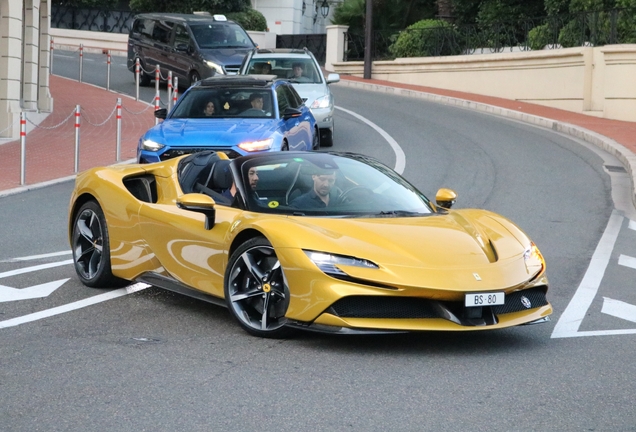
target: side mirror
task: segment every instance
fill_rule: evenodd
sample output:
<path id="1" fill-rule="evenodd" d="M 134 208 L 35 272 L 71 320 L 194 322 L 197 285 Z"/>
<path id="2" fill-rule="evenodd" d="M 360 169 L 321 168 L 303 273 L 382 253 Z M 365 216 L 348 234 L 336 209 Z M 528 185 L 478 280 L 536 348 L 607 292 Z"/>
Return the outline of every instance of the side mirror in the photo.
<path id="1" fill-rule="evenodd" d="M 340 81 L 340 78 L 339 74 L 334 73 L 330 73 L 327 78 L 327 84 L 335 83 Z"/>
<path id="2" fill-rule="evenodd" d="M 159 119 L 165 119 L 167 115 L 167 109 L 163 108 L 159 109 L 154 111 L 154 116 Z"/>
<path id="3" fill-rule="evenodd" d="M 177 207 L 186 210 L 201 213 L 206 216 L 205 223 L 205 229 L 209 230 L 213 228 L 215 224 L 215 201 L 207 195 L 196 193 L 192 193 L 188 194 L 185 194 L 178 198 L 176 202 Z"/>
<path id="4" fill-rule="evenodd" d="M 449 209 L 455 204 L 457 196 L 456 192 L 450 189 L 444 188 L 440 188 L 436 195 L 436 201 L 437 205 L 443 208 Z"/>
<path id="5" fill-rule="evenodd" d="M 299 117 L 302 115 L 302 111 L 297 109 L 292 108 L 288 108 L 286 109 L 285 109 L 282 115 L 283 119 L 287 120 L 291 118 Z"/>

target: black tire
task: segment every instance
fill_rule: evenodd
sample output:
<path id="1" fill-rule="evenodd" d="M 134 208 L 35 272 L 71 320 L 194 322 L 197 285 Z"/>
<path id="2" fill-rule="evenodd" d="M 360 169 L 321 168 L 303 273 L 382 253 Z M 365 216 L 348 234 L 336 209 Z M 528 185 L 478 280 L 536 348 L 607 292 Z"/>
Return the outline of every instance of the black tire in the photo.
<path id="1" fill-rule="evenodd" d="M 333 138 L 334 130 L 325 129 L 320 131 L 320 147 L 332 147 L 333 145 Z"/>
<path id="2" fill-rule="evenodd" d="M 243 329 L 252 335 L 267 338 L 284 338 L 293 334 L 295 329 L 286 326 L 287 322 L 285 315 L 288 308 L 290 295 L 285 277 L 273 247 L 265 237 L 255 237 L 240 245 L 232 255 L 229 260 L 224 279 L 224 291 L 227 307 Z"/>
<path id="3" fill-rule="evenodd" d="M 311 150 L 314 151 L 316 151 L 320 149 L 320 134 L 318 129 L 316 127 L 314 130 L 314 134 L 312 142 L 312 146 Z"/>
<path id="4" fill-rule="evenodd" d="M 189 85 L 191 86 L 195 83 L 199 81 L 200 81 L 200 76 L 198 72 L 194 71 L 193 70 L 190 74 L 190 76 Z"/>
<path id="5" fill-rule="evenodd" d="M 97 201 L 90 201 L 83 204 L 75 216 L 72 228 L 72 240 L 74 267 L 79 278 L 84 285 L 97 288 L 105 288 L 120 287 L 128 282 L 113 276 L 111 269 L 109 236 L 104 214 Z"/>
<path id="6" fill-rule="evenodd" d="M 144 66 L 140 61 L 139 85 L 142 86 L 149 86 L 151 82 L 152 77 L 145 72 L 144 70 Z"/>

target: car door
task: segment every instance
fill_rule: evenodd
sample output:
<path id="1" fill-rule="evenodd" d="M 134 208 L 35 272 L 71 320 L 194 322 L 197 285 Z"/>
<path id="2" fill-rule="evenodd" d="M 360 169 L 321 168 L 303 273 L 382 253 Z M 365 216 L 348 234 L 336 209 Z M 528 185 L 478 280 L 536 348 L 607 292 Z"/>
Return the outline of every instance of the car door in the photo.
<path id="1" fill-rule="evenodd" d="M 174 203 L 166 204 L 145 203 L 139 210 L 139 222 L 142 236 L 150 250 L 161 263 L 163 268 L 157 269 L 158 272 L 176 279 L 188 286 L 218 297 L 223 297 L 223 281 L 229 245 L 230 229 L 235 220 L 240 216 L 242 210 L 217 204 L 215 222 L 211 230 L 205 230 L 205 216 L 200 213 L 178 208 Z"/>
<path id="2" fill-rule="evenodd" d="M 173 77 L 178 77 L 179 81 L 182 85 L 186 85 L 189 81 L 189 74 L 192 63 L 192 53 L 194 50 L 194 45 L 186 26 L 179 23 L 175 25 L 173 34 L 174 34 L 170 51 L 167 55 L 170 69 L 173 73 Z"/>
<path id="3" fill-rule="evenodd" d="M 312 128 L 310 120 L 311 113 L 306 108 L 297 94 L 290 85 L 282 83 L 276 88 L 278 102 L 279 114 L 282 120 L 285 135 L 287 139 L 290 150 L 311 150 L 313 133 L 311 129 Z M 284 119 L 284 113 L 287 108 L 292 108 L 301 111 L 301 116 Z"/>

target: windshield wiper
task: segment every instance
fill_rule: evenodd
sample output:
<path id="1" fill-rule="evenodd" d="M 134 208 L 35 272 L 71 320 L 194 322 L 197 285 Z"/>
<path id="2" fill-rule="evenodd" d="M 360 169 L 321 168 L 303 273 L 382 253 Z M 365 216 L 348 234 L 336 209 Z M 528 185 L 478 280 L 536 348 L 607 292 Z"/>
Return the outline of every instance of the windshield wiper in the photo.
<path id="1" fill-rule="evenodd" d="M 378 213 L 378 215 L 383 216 L 394 216 L 398 217 L 403 216 L 419 216 L 425 214 L 420 212 L 401 210 L 392 210 L 388 211 L 382 211 Z"/>

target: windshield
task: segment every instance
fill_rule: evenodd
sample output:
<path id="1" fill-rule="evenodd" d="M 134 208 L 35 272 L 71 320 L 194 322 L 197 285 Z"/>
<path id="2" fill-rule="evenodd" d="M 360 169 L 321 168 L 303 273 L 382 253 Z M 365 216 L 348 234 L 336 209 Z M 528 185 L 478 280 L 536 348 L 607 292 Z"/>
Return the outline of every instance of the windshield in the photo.
<path id="1" fill-rule="evenodd" d="M 170 119 L 187 118 L 225 118 L 230 117 L 253 118 L 272 118 L 276 115 L 273 110 L 271 89 L 253 88 L 224 88 L 200 87 L 191 89 L 183 95 L 179 102 L 170 115 Z"/>
<path id="2" fill-rule="evenodd" d="M 199 47 L 203 49 L 228 48 L 253 48 L 254 45 L 245 31 L 238 24 L 227 22 L 217 22 L 206 24 L 194 24 L 190 26 L 195 39 Z"/>
<path id="3" fill-rule="evenodd" d="M 280 78 L 289 79 L 291 82 L 311 84 L 322 83 L 322 78 L 313 61 L 309 58 L 301 58 L 297 57 L 287 58 L 275 57 L 271 58 L 263 57 L 259 57 L 251 59 L 247 67 L 247 74 L 271 74 L 276 75 Z"/>
<path id="4" fill-rule="evenodd" d="M 314 153 L 300 154 L 278 153 L 272 156 L 251 158 L 243 163 L 240 168 L 245 186 L 250 184 L 247 201 L 249 210 L 263 213 L 278 213 L 302 216 L 383 217 L 397 217 L 420 216 L 433 213 L 428 199 L 392 170 L 376 161 L 362 157 L 344 157 L 329 153 Z"/>

